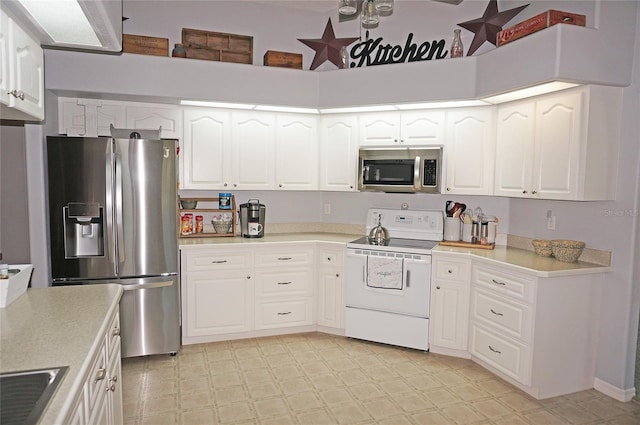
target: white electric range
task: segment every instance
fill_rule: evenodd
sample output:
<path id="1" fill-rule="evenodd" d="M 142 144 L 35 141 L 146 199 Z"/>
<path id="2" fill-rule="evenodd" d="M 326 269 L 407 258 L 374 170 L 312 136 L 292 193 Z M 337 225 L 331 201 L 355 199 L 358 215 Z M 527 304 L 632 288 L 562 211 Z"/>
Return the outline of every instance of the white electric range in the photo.
<path id="1" fill-rule="evenodd" d="M 428 351 L 431 260 L 431 250 L 442 240 L 444 223 L 443 212 L 433 210 L 425 211 L 372 208 L 367 211 L 366 227 L 367 233 L 378 224 L 379 216 L 381 225 L 387 230 L 391 240 L 382 245 L 370 244 L 366 236 L 347 244 L 346 277 L 346 297 L 345 334 L 349 337 Z"/>

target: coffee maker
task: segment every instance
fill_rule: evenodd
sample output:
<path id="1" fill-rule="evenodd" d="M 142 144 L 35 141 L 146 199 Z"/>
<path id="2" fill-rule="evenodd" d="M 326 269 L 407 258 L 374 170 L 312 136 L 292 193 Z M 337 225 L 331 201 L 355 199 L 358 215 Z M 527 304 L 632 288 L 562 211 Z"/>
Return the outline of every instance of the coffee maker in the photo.
<path id="1" fill-rule="evenodd" d="M 266 208 L 264 204 L 262 204 L 256 199 L 249 199 L 247 203 L 241 204 L 239 212 L 240 220 L 241 236 L 249 238 L 260 238 L 264 236 L 264 232 Z"/>

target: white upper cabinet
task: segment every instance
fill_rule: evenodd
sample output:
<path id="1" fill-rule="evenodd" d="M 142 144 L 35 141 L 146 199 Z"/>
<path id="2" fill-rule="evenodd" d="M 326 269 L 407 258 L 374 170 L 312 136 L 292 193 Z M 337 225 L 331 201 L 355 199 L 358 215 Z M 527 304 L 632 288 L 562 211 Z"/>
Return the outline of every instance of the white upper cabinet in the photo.
<path id="1" fill-rule="evenodd" d="M 501 105 L 498 112 L 495 194 L 504 196 L 570 200 L 603 200 L 615 198 L 615 193 L 622 98 L 620 88 L 594 86 L 587 86 L 517 102 Z"/>
<path id="2" fill-rule="evenodd" d="M 32 38 L 12 19 L 6 15 L 4 11 L 0 11 L 0 88 L 1 92 L 0 99 L 2 119 L 25 120 L 36 120 L 40 121 L 44 119 L 44 61 L 43 50 L 40 46 L 38 41 Z"/>
<path id="3" fill-rule="evenodd" d="M 107 136 L 111 136 L 110 126 L 112 125 L 116 128 L 124 128 L 126 123 L 125 114 L 125 106 L 119 102 L 77 98 L 68 98 L 60 97 L 58 100 L 58 133 L 70 136 L 84 136 L 88 137 Z"/>
<path id="4" fill-rule="evenodd" d="M 360 116 L 360 146 L 383 146 L 406 145 L 440 145 L 444 143 L 445 125 L 445 111 L 425 110 L 407 112 L 393 112 L 365 113 Z"/>
<path id="5" fill-rule="evenodd" d="M 275 165 L 276 181 L 276 188 L 283 190 L 318 190 L 318 164 L 319 160 L 318 147 L 318 115 L 304 114 L 277 114 L 276 119 Z"/>
<path id="6" fill-rule="evenodd" d="M 181 189 L 221 190 L 229 188 L 232 180 L 231 163 L 231 114 L 229 110 L 206 109 L 188 109 L 184 111 L 184 137 L 180 154 L 181 178 Z"/>
<path id="7" fill-rule="evenodd" d="M 269 190 L 275 188 L 275 168 L 274 164 L 275 156 L 275 139 L 276 131 L 275 114 L 264 112 L 242 112 L 233 112 L 231 133 L 232 147 L 232 163 L 233 183 L 231 189 L 248 190 Z"/>
<path id="8" fill-rule="evenodd" d="M 493 190 L 493 182 L 495 135 L 495 111 L 493 107 L 473 107 L 447 110 L 446 119 L 446 138 L 444 154 L 444 161 L 446 169 L 445 185 L 442 192 L 448 194 L 481 195 L 491 195 Z"/>
<path id="9" fill-rule="evenodd" d="M 320 121 L 320 190 L 327 191 L 356 191 L 357 186 L 356 177 L 358 134 L 358 116 L 349 114 L 323 115 Z"/>
<path id="10" fill-rule="evenodd" d="M 161 127 L 161 138 L 167 138 L 182 139 L 182 111 L 178 106 L 166 105 L 134 105 L 126 107 L 126 128 L 155 130 Z"/>

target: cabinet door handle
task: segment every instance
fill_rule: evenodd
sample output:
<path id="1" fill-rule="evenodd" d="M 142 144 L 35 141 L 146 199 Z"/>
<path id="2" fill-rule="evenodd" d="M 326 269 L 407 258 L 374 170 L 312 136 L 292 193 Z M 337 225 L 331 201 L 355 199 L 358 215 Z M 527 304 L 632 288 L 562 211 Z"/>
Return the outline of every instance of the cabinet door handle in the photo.
<path id="1" fill-rule="evenodd" d="M 499 354 L 501 354 L 501 351 L 495 349 L 489 345 L 488 348 L 493 352 Z"/>
<path id="2" fill-rule="evenodd" d="M 288 285 L 292 283 L 293 282 L 290 281 L 286 282 L 277 282 L 278 285 Z"/>
<path id="3" fill-rule="evenodd" d="M 102 380 L 106 377 L 106 368 L 100 368 L 99 370 L 98 368 L 97 374 L 95 380 L 95 382 L 98 382 Z"/>
<path id="4" fill-rule="evenodd" d="M 448 273 L 451 274 L 454 272 L 450 269 L 448 269 Z"/>
<path id="5" fill-rule="evenodd" d="M 436 289 L 439 290 L 441 289 L 440 286 L 436 286 Z"/>
<path id="6" fill-rule="evenodd" d="M 223 186 L 226 187 L 229 185 L 226 183 L 225 182 Z"/>
<path id="7" fill-rule="evenodd" d="M 114 328 L 112 332 L 112 336 L 119 336 L 120 334 L 120 328 Z"/>
<path id="8" fill-rule="evenodd" d="M 446 191 L 450 191 L 450 188 L 448 187 L 447 186 Z"/>
<path id="9" fill-rule="evenodd" d="M 494 311 L 496 310 L 490 309 L 491 313 L 493 313 L 493 314 L 498 316 L 502 316 L 505 314 L 498 312 Z"/>
<path id="10" fill-rule="evenodd" d="M 287 261 L 292 259 L 292 257 L 278 257 L 277 260 L 280 261 Z"/>
<path id="11" fill-rule="evenodd" d="M 227 263 L 227 260 L 215 260 L 210 262 L 213 264 L 220 264 Z"/>
<path id="12" fill-rule="evenodd" d="M 527 193 L 527 190 L 523 190 L 522 193 L 525 194 Z"/>
<path id="13" fill-rule="evenodd" d="M 289 312 L 279 312 L 276 314 L 281 315 L 287 315 L 291 314 L 291 311 L 287 311 Z"/>
<path id="14" fill-rule="evenodd" d="M 537 194 L 537 191 L 533 190 L 532 193 L 533 195 Z"/>
<path id="15" fill-rule="evenodd" d="M 492 282 L 495 284 L 499 285 L 506 286 L 506 283 L 498 281 L 494 279 L 492 279 Z"/>
<path id="16" fill-rule="evenodd" d="M 336 277 L 338 278 L 341 276 L 337 273 L 336 272 Z"/>

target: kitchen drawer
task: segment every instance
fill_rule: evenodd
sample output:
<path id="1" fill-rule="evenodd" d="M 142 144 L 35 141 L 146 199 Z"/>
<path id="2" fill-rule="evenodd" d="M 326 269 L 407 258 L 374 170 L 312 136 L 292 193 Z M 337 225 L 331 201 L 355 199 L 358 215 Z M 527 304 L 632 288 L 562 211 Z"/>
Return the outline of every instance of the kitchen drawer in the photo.
<path id="1" fill-rule="evenodd" d="M 96 355 L 89 370 L 90 370 L 86 383 L 89 404 L 88 407 L 89 412 L 93 411 L 95 406 L 100 399 L 106 396 L 106 391 L 108 379 L 107 361 L 105 345 L 103 344 Z"/>
<path id="2" fill-rule="evenodd" d="M 285 272 L 268 270 L 257 270 L 256 275 L 256 297 L 271 296 L 311 296 L 313 288 L 313 276 L 311 268 L 302 268 L 304 269 L 292 270 L 287 269 Z"/>
<path id="3" fill-rule="evenodd" d="M 120 343 L 120 335 L 121 331 L 120 327 L 119 312 L 116 312 L 115 316 L 109 326 L 107 333 L 107 353 L 112 354 L 115 348 L 119 347 Z"/>
<path id="4" fill-rule="evenodd" d="M 233 250 L 233 251 L 218 249 L 219 250 L 208 249 L 200 251 L 191 251 L 187 253 L 183 252 L 182 255 L 184 271 L 204 271 L 219 270 L 242 269 L 252 267 L 252 253 L 245 250 Z"/>
<path id="5" fill-rule="evenodd" d="M 256 251 L 255 255 L 256 257 L 255 262 L 257 267 L 264 266 L 275 266 L 279 267 L 291 265 L 307 265 L 311 266 L 314 263 L 313 258 L 313 249 L 298 248 L 298 249 L 279 250 L 273 249 L 261 251 Z"/>
<path id="6" fill-rule="evenodd" d="M 320 249 L 319 254 L 320 264 L 323 266 L 333 266 L 342 267 L 344 264 L 344 251 L 330 250 L 324 249 Z"/>
<path id="7" fill-rule="evenodd" d="M 472 271 L 472 284 L 482 287 L 503 295 L 528 302 L 532 302 L 534 297 L 536 282 L 535 278 L 519 274 L 509 272 L 501 268 L 497 268 L 474 265 Z"/>
<path id="8" fill-rule="evenodd" d="M 470 350 L 472 355 L 483 361 L 508 376 L 525 385 L 529 386 L 531 381 L 530 351 L 529 346 L 517 342 L 509 338 L 500 336 L 477 324 L 472 324 L 470 336 Z"/>
<path id="9" fill-rule="evenodd" d="M 264 329 L 284 327 L 301 326 L 311 325 L 313 323 L 312 316 L 312 297 L 276 302 L 268 302 L 258 303 L 256 311 L 256 329 Z"/>
<path id="10" fill-rule="evenodd" d="M 469 272 L 469 261 L 459 261 L 447 259 L 438 259 L 434 259 L 435 279 L 453 280 L 461 282 L 465 282 L 468 280 Z"/>
<path id="11" fill-rule="evenodd" d="M 524 342 L 531 342 L 530 333 L 532 317 L 531 311 L 527 305 L 519 304 L 506 299 L 475 288 L 472 292 L 471 305 L 472 319 L 484 321 L 486 324 L 496 328 L 501 332 L 506 332 L 516 338 L 520 339 Z"/>

